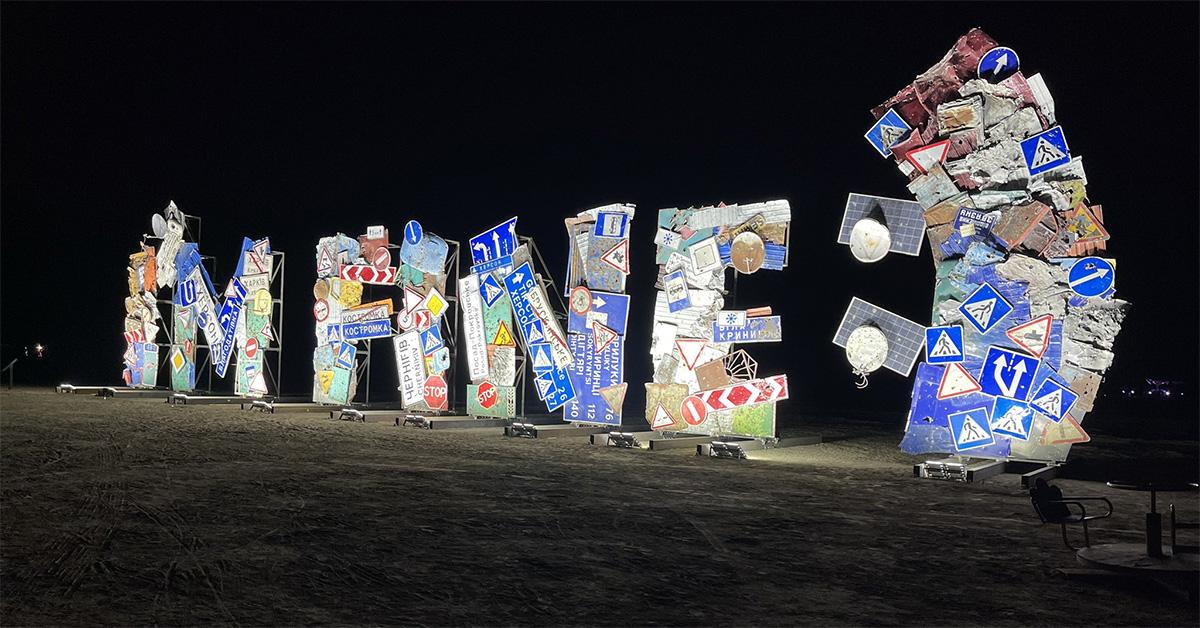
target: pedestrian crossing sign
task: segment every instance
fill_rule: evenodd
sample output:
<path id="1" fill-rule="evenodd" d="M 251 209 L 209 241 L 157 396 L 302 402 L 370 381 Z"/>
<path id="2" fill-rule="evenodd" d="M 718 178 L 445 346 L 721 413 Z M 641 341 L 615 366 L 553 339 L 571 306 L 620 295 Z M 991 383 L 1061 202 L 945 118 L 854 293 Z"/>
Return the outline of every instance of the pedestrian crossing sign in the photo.
<path id="1" fill-rule="evenodd" d="M 1030 402 L 1030 406 L 1048 417 L 1056 423 L 1061 421 L 1069 412 L 1078 398 L 1078 394 L 1054 380 L 1047 378 L 1033 395 Z"/>
<path id="2" fill-rule="evenodd" d="M 948 417 L 956 451 L 965 451 L 995 444 L 995 438 L 990 425 L 986 406 L 951 414 Z"/>
<path id="3" fill-rule="evenodd" d="M 881 156 L 887 157 L 891 155 L 891 147 L 902 140 L 911 131 L 911 127 L 893 110 L 889 109 L 871 128 L 864 136 Z"/>
<path id="4" fill-rule="evenodd" d="M 1021 147 L 1030 176 L 1034 176 L 1069 164 L 1071 160 L 1069 149 L 1062 130 L 1060 126 L 1056 126 L 1048 130 L 1021 141 Z"/>
<path id="5" fill-rule="evenodd" d="M 968 297 L 959 308 L 967 321 L 981 333 L 986 333 L 1015 308 L 994 288 L 989 284 L 985 282 Z"/>
<path id="6" fill-rule="evenodd" d="M 1028 403 L 1017 399 L 1002 397 L 998 397 L 994 400 L 991 423 L 992 432 L 999 434 L 1003 434 L 1017 440 L 1024 441 L 1028 440 L 1034 417 L 1033 412 Z"/>
<path id="7" fill-rule="evenodd" d="M 963 329 L 961 325 L 949 325 L 926 328 L 926 362 L 933 364 L 939 364 L 964 361 Z"/>

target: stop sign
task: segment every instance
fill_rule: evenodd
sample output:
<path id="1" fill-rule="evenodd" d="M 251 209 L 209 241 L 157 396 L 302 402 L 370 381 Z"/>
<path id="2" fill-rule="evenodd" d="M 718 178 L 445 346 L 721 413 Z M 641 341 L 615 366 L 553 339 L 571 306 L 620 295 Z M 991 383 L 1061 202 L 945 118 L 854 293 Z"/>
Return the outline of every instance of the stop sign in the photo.
<path id="1" fill-rule="evenodd" d="M 694 426 L 702 424 L 707 414 L 707 408 L 701 399 L 697 395 L 693 395 L 686 398 L 681 405 L 681 412 L 685 421 L 689 424 Z"/>
<path id="2" fill-rule="evenodd" d="M 490 382 L 485 381 L 478 387 L 477 398 L 480 406 L 486 409 L 492 408 L 497 401 L 498 397 L 495 385 Z"/>
<path id="3" fill-rule="evenodd" d="M 435 410 L 443 410 L 447 409 L 447 397 L 448 387 L 443 377 L 439 375 L 432 375 L 427 378 L 423 387 L 423 393 L 424 399 L 429 408 Z"/>

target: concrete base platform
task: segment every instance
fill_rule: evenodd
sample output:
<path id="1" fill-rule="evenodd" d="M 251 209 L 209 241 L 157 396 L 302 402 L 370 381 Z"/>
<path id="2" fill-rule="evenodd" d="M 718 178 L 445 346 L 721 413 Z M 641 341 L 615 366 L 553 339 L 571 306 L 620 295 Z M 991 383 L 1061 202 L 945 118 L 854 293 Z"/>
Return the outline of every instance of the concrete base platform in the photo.
<path id="1" fill-rule="evenodd" d="M 516 422 L 505 428 L 504 433 L 506 437 L 536 438 L 587 437 L 593 434 L 606 433 L 611 429 L 606 427 L 582 426 L 570 424 L 539 425 L 520 422 Z"/>
<path id="2" fill-rule="evenodd" d="M 68 384 L 61 384 L 56 387 L 56 392 L 62 394 L 80 394 L 97 395 L 102 390 L 106 388 L 131 389 L 126 387 L 86 386 L 79 386 Z"/>
<path id="3" fill-rule="evenodd" d="M 750 452 L 761 452 L 781 448 L 814 445 L 819 444 L 824 441 L 821 435 L 806 436 L 776 439 L 723 439 L 709 440 L 696 446 L 696 455 L 706 457 L 730 458 L 745 459 L 751 457 Z"/>
<path id="4" fill-rule="evenodd" d="M 97 393 L 97 397 L 106 398 L 166 399 L 175 394 L 173 391 L 162 389 L 144 389 L 121 387 L 102 387 Z"/>
<path id="5" fill-rule="evenodd" d="M 167 398 L 167 402 L 173 405 L 203 405 L 226 404 L 241 404 L 248 399 L 246 397 L 230 395 L 200 395 L 185 393 L 175 393 Z"/>
<path id="6" fill-rule="evenodd" d="M 596 446 L 636 449 L 648 449 L 652 438 L 658 434 L 653 431 L 623 431 L 611 430 L 606 432 L 591 434 L 590 443 Z"/>

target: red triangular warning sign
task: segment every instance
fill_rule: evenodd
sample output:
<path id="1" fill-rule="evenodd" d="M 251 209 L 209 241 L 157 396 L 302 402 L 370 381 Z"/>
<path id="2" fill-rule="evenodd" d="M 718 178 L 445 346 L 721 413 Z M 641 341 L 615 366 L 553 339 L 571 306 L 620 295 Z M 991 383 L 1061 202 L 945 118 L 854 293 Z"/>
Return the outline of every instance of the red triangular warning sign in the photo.
<path id="1" fill-rule="evenodd" d="M 618 337 L 617 333 L 613 330 L 597 322 L 593 322 L 593 329 L 594 349 L 596 353 L 600 353 Z"/>
<path id="2" fill-rule="evenodd" d="M 1010 329 L 1005 334 L 1017 345 L 1035 357 L 1041 358 L 1044 354 L 1048 347 L 1052 319 L 1052 315 L 1047 314 Z"/>
<path id="3" fill-rule="evenodd" d="M 1043 444 L 1050 445 L 1074 444 L 1090 441 L 1090 437 L 1083 429 L 1078 421 L 1068 413 L 1061 422 L 1047 424 L 1042 438 Z"/>
<path id="4" fill-rule="evenodd" d="M 622 239 L 619 243 L 602 255 L 600 259 L 624 274 L 629 274 L 630 270 L 629 259 L 629 239 Z"/>
<path id="5" fill-rule="evenodd" d="M 664 407 L 660 404 L 656 409 L 651 422 L 652 429 L 664 429 L 672 427 L 675 425 L 675 421 L 670 415 Z"/>
<path id="6" fill-rule="evenodd" d="M 706 345 L 705 339 L 677 338 L 675 344 L 682 358 L 685 365 L 689 370 L 693 370 L 697 363 L 700 356 Z"/>
<path id="7" fill-rule="evenodd" d="M 945 161 L 950 145 L 950 140 L 946 140 L 938 142 L 909 151 L 906 156 L 906 159 L 917 168 L 919 172 L 926 173 L 936 165 Z"/>
<path id="8" fill-rule="evenodd" d="M 940 382 L 937 394 L 937 399 L 946 399 L 983 390 L 980 385 L 959 363 L 949 363 Z"/>

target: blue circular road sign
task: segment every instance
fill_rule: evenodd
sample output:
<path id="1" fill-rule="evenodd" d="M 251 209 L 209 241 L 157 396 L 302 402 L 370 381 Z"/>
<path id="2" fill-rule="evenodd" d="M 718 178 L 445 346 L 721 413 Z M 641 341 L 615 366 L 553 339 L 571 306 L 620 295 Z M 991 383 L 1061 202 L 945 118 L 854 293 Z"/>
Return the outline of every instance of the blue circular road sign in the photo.
<path id="1" fill-rule="evenodd" d="M 1085 297 L 1096 297 L 1108 292 L 1115 283 L 1115 269 L 1109 261 L 1098 257 L 1090 256 L 1081 259 L 1074 263 L 1069 272 L 1068 279 L 1070 288 L 1076 293 Z"/>
<path id="2" fill-rule="evenodd" d="M 411 220 L 405 225 L 404 236 L 406 241 L 411 245 L 417 244 L 423 238 L 423 230 L 420 224 L 415 220 Z"/>
<path id="3" fill-rule="evenodd" d="M 1019 68 L 1019 59 L 1015 51 L 1007 47 L 995 47 L 990 50 L 980 57 L 977 68 L 977 75 L 982 78 L 992 83 L 997 83 L 1003 81 L 1017 72 Z"/>

